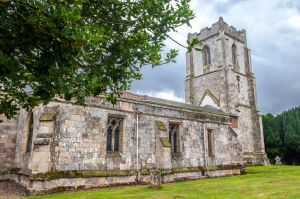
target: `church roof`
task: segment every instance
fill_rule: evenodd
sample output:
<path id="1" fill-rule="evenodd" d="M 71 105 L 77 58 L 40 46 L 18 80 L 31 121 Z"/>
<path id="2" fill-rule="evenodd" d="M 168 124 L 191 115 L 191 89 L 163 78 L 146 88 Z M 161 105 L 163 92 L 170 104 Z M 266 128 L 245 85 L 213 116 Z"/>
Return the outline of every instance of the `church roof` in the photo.
<path id="1" fill-rule="evenodd" d="M 129 99 L 138 101 L 142 101 L 146 103 L 161 105 L 168 106 L 173 108 L 186 109 L 195 111 L 200 112 L 218 114 L 226 115 L 228 114 L 223 111 L 214 107 L 206 105 L 207 106 L 200 106 L 186 103 L 169 100 L 153 97 L 152 97 L 145 95 L 141 95 L 129 92 L 124 92 L 122 96 L 121 95 L 121 99 Z"/>

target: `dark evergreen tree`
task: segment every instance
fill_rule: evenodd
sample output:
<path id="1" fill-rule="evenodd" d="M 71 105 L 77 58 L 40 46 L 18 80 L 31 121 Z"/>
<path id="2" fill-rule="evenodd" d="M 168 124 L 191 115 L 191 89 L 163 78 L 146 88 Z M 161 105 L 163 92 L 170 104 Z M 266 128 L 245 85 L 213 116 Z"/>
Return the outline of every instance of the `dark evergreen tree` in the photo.
<path id="1" fill-rule="evenodd" d="M 296 107 L 282 113 L 276 116 L 274 116 L 270 113 L 264 116 L 263 117 L 263 126 L 264 130 L 265 142 L 266 151 L 271 162 L 274 162 L 274 159 L 277 155 L 280 156 L 285 164 L 300 164 L 300 107 Z"/>

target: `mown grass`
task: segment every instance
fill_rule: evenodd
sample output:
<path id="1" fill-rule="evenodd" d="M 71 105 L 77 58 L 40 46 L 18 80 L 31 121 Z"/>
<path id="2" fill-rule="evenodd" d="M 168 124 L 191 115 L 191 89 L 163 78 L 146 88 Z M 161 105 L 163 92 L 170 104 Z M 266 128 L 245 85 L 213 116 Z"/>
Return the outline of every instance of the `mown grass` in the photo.
<path id="1" fill-rule="evenodd" d="M 49 196 L 31 197 L 29 198 L 36 199 L 40 198 L 59 199 L 111 199 L 115 198 L 120 199 L 145 199 L 172 199 L 201 198 L 225 199 L 246 198 L 274 198 L 278 199 L 293 198 L 300 198 L 300 166 L 260 166 L 258 167 L 250 167 L 246 168 L 246 175 L 234 176 L 219 178 L 215 178 L 203 179 L 195 181 L 181 182 L 165 184 L 163 185 L 162 189 L 152 189 L 147 186 L 122 187 L 118 187 L 106 189 L 101 189 L 94 191 L 67 193 L 48 195 Z"/>

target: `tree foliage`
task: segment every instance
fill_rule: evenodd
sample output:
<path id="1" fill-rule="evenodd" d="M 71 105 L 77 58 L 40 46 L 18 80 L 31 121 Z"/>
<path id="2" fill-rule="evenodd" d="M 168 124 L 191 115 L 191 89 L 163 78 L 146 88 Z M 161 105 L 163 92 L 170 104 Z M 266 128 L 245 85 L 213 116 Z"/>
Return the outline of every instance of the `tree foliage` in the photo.
<path id="1" fill-rule="evenodd" d="M 283 161 L 287 164 L 300 164 L 300 106 L 295 108 L 291 109 L 280 114 L 276 116 L 269 114 L 263 116 L 263 122 L 265 141 L 265 145 L 268 156 L 272 161 L 277 155 L 283 158 Z"/>
<path id="2" fill-rule="evenodd" d="M 77 103 L 83 104 L 86 96 L 95 96 L 101 94 L 105 95 L 110 102 L 115 102 L 117 96 L 123 91 L 129 89 L 132 81 L 141 78 L 140 70 L 142 66 L 147 65 L 157 66 L 166 63 L 173 62 L 179 51 L 172 49 L 164 56 L 161 52 L 165 46 L 164 41 L 169 37 L 168 32 L 173 31 L 178 27 L 184 24 L 189 25 L 189 21 L 195 16 L 189 6 L 190 0 L 76 0 L 69 1 L 61 0 L 22 0 L 0 0 L 0 87 L 1 92 L 0 99 L 0 114 L 4 114 L 10 118 L 21 108 L 29 109 L 41 102 L 47 103 L 57 94 L 67 100 L 76 99 Z M 195 41 L 191 44 L 195 46 L 200 43 Z M 31 95 L 27 94 L 28 88 L 32 91 Z"/>

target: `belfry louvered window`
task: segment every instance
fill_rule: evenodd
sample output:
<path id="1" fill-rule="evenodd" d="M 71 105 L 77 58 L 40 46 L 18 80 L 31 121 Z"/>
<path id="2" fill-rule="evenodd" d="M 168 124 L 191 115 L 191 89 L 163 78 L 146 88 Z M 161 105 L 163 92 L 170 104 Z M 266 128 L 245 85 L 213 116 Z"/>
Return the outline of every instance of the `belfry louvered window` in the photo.
<path id="1" fill-rule="evenodd" d="M 203 47 L 203 60 L 204 66 L 211 64 L 210 50 L 208 46 L 207 45 Z"/>
<path id="2" fill-rule="evenodd" d="M 233 44 L 232 47 L 232 60 L 233 66 L 237 66 L 237 49 L 235 44 Z"/>
<path id="3" fill-rule="evenodd" d="M 116 152 L 120 150 L 120 136 L 122 132 L 123 119 L 122 118 L 110 117 L 108 118 L 107 133 L 107 151 L 110 152 Z"/>

